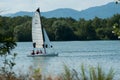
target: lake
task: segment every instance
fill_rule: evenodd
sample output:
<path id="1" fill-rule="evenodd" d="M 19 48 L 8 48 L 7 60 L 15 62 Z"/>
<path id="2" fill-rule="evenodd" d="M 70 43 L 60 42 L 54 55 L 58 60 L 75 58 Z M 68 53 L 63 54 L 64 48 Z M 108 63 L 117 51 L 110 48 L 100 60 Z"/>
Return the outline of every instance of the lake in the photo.
<path id="1" fill-rule="evenodd" d="M 68 66 L 71 69 L 77 69 L 75 70 L 80 71 L 80 68 L 83 63 L 85 67 L 94 66 L 94 67 L 98 66 L 98 64 L 102 67 L 104 71 L 108 72 L 108 70 L 112 67 L 114 70 L 116 74 L 115 75 L 115 80 L 119 78 L 120 72 L 120 41 L 65 41 L 67 42 L 63 41 L 59 42 L 52 42 L 52 43 L 54 46 L 54 50 L 60 53 L 58 57 L 27 57 L 27 54 L 31 53 L 31 52 L 33 48 L 32 46 L 32 42 L 18 42 L 17 45 L 17 47 L 12 51 L 18 53 L 16 60 L 17 65 L 15 66 L 15 70 L 17 71 L 21 69 L 26 73 L 30 66 L 41 68 L 41 72 L 44 74 L 49 74 L 53 75 L 60 74 L 64 71 L 63 66 L 64 64 Z"/>

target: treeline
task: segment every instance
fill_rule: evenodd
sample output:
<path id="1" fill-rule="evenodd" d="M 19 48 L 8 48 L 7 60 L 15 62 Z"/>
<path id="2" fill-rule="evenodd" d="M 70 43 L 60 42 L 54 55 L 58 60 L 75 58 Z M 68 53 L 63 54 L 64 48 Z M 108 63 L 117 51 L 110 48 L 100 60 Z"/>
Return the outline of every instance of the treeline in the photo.
<path id="1" fill-rule="evenodd" d="M 62 41 L 79 40 L 117 40 L 118 38 L 118 36 L 112 33 L 113 29 L 113 25 L 116 24 L 120 25 L 120 14 L 117 14 L 110 18 L 104 19 L 103 19 L 96 17 L 95 18 L 91 20 L 87 20 L 83 19 L 76 20 L 72 18 L 48 18 L 42 17 L 42 25 L 46 30 L 50 39 L 50 40 L 55 41 Z M 3 35 L 7 33 L 7 34 L 11 34 L 13 32 L 14 32 L 13 35 L 15 36 L 14 38 L 18 41 L 31 41 L 32 36 L 31 33 L 32 22 L 32 18 L 28 16 L 20 17 L 21 16 L 10 18 L 12 17 L 4 17 L 0 16 L 0 35 Z"/>

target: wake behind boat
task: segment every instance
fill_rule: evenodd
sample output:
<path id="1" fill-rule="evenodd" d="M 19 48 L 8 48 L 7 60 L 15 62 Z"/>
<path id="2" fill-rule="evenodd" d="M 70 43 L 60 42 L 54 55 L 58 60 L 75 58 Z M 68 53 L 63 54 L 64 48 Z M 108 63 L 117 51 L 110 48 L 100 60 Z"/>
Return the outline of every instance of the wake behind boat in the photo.
<path id="1" fill-rule="evenodd" d="M 40 16 L 40 12 L 39 7 L 35 12 L 35 13 L 32 19 L 32 38 L 33 46 L 33 50 L 31 54 L 27 55 L 29 57 L 41 57 L 39 56 L 44 57 L 48 56 L 46 57 L 53 56 L 58 56 L 58 53 L 52 52 L 50 52 L 46 49 L 51 49 L 52 51 L 53 47 L 53 46 L 50 41 L 47 35 L 45 28 L 42 27 L 41 22 Z"/>

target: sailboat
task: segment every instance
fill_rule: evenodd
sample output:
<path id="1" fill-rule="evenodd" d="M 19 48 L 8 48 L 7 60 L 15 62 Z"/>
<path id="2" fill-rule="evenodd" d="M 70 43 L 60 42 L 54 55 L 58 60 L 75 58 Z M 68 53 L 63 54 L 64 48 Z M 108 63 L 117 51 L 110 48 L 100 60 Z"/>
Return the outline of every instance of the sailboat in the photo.
<path id="1" fill-rule="evenodd" d="M 48 52 L 47 50 L 48 48 L 51 49 L 53 48 L 53 46 L 50 41 L 45 29 L 45 27 L 44 29 L 42 25 L 41 24 L 41 20 L 39 7 L 35 12 L 33 17 L 32 20 L 32 36 L 33 48 L 33 52 L 27 56 L 30 57 L 45 57 L 54 56 L 58 56 L 58 53 L 54 52 Z M 37 50 L 38 51 L 36 55 L 35 50 Z"/>

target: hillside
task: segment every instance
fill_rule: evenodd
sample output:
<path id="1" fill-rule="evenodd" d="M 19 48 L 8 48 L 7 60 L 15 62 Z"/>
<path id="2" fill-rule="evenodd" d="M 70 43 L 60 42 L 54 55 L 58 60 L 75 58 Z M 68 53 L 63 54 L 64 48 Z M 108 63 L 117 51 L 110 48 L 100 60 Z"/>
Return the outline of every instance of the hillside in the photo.
<path id="1" fill-rule="evenodd" d="M 85 10 L 79 11 L 67 8 L 58 9 L 51 11 L 45 12 L 41 12 L 41 15 L 47 18 L 56 17 L 56 18 L 63 17 L 71 17 L 78 20 L 79 18 L 92 19 L 95 17 L 104 18 L 108 18 L 114 15 L 115 14 L 120 14 L 120 5 L 116 5 L 116 4 L 112 2 L 110 3 L 109 3 L 105 5 L 93 7 L 89 8 Z M 31 16 L 33 15 L 33 12 L 21 11 L 13 14 L 6 14 L 5 16 L 15 17 L 18 16 L 22 16 L 26 15 Z"/>

